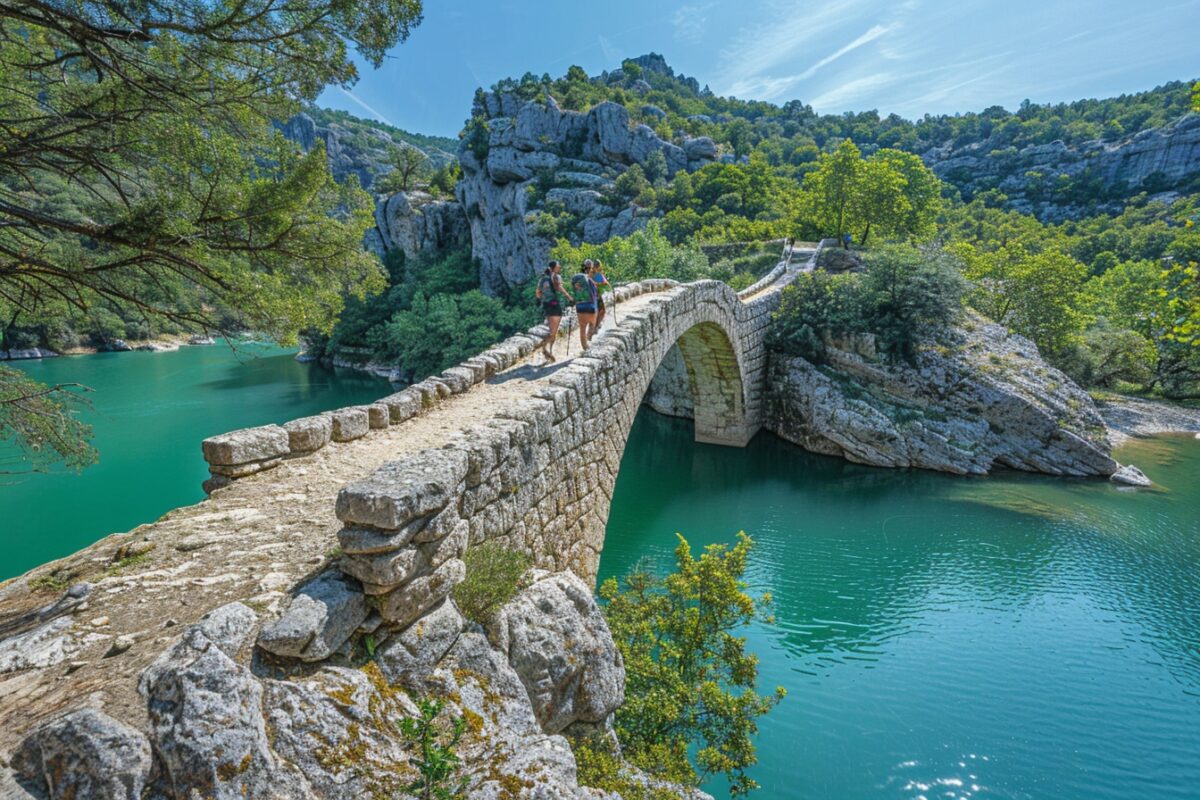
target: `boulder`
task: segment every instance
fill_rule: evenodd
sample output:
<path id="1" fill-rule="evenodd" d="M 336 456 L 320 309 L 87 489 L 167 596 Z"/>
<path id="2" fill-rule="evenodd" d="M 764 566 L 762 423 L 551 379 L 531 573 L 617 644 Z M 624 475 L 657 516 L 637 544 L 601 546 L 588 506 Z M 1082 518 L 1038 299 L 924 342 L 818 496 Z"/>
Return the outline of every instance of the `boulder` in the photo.
<path id="1" fill-rule="evenodd" d="M 264 628 L 258 639 L 258 646 L 274 655 L 306 661 L 318 661 L 328 658 L 344 644 L 367 618 L 369 611 L 361 585 L 337 569 L 329 569 L 297 589 L 286 611 L 278 620 Z"/>
<path id="2" fill-rule="evenodd" d="M 211 465 L 233 466 L 287 456 L 290 448 L 288 432 L 282 427 L 277 425 L 268 425 L 259 427 L 239 430 L 206 439 L 201 443 L 205 460 Z"/>
<path id="3" fill-rule="evenodd" d="M 499 610 L 488 632 L 489 639 L 500 652 L 507 654 L 510 665 L 517 674 L 526 690 L 540 726 L 547 733 L 559 733 L 575 722 L 604 722 L 624 700 L 625 672 L 623 662 L 592 593 L 586 584 L 571 572 L 544 575 Z"/>
<path id="4" fill-rule="evenodd" d="M 332 436 L 332 420 L 330 416 L 322 414 L 293 420 L 282 425 L 288 434 L 290 454 L 294 455 L 312 453 L 328 444 Z"/>
<path id="5" fill-rule="evenodd" d="M 141 800 L 148 781 L 152 764 L 150 743 L 141 732 L 92 708 L 74 710 L 38 728 L 23 741 L 12 760 L 13 769 L 43 796 L 55 800 L 74 800 L 78 798 L 104 798 L 108 800 Z"/>
<path id="6" fill-rule="evenodd" d="M 278 763 L 271 751 L 265 725 L 261 683 L 232 657 L 249 641 L 256 619 L 248 608 L 236 602 L 216 610 L 185 632 L 181 639 L 143 672 L 138 686 L 147 703 L 150 740 L 159 766 L 158 791 L 168 796 L 189 797 L 196 795 L 224 800 L 308 796 L 297 776 Z"/>
<path id="7" fill-rule="evenodd" d="M 1153 483 L 1141 470 L 1132 465 L 1122 465 L 1111 475 L 1110 480 L 1116 483 L 1124 485 L 1140 487 L 1151 487 Z"/>
<path id="8" fill-rule="evenodd" d="M 411 685 L 416 678 L 431 673 L 434 667 L 445 655 L 456 642 L 466 622 L 452 600 L 447 599 L 436 608 L 411 624 L 400 633 L 391 637 L 377 652 L 376 659 L 384 675 L 391 684 Z"/>

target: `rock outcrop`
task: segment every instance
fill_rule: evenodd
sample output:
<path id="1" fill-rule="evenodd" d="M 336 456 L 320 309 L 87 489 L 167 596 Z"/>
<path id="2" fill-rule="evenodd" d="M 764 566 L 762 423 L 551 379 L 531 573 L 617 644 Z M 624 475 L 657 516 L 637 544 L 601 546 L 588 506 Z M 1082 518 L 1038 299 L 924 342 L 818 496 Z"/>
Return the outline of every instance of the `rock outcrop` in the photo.
<path id="1" fill-rule="evenodd" d="M 986 474 L 998 467 L 1069 476 L 1109 476 L 1117 470 L 1105 424 L 1090 396 L 1061 372 L 1044 363 L 1033 343 L 979 317 L 971 317 L 956 331 L 957 343 L 925 346 L 914 365 L 886 363 L 875 351 L 874 337 L 864 335 L 826 344 L 826 363 L 818 365 L 797 356 L 770 353 L 767 376 L 767 407 L 764 427 L 804 449 L 874 466 L 923 468 L 959 474 Z M 652 382 L 644 402 L 661 414 L 692 417 L 692 392 L 682 357 L 668 353 Z"/>
<path id="2" fill-rule="evenodd" d="M 285 137 L 297 143 L 303 151 L 308 152 L 319 142 L 323 143 L 333 177 L 341 183 L 355 175 L 361 187 L 371 190 L 376 178 L 392 170 L 390 154 L 398 147 L 413 147 L 426 155 L 434 166 L 442 166 L 453 159 L 451 140 L 445 140 L 444 148 L 423 144 L 420 148 L 407 141 L 394 129 L 387 129 L 346 115 L 330 116 L 335 113 L 317 109 L 311 113 L 300 113 L 277 126 Z M 417 141 L 428 141 L 434 137 L 425 137 Z"/>
<path id="3" fill-rule="evenodd" d="M 717 146 L 708 138 L 687 139 L 679 143 L 663 141 L 646 125 L 631 126 L 627 108 L 612 102 L 602 103 L 585 112 L 562 110 L 549 95 L 542 101 L 524 101 L 512 93 L 481 93 L 473 110 L 477 131 L 465 137 L 458 153 L 464 176 L 458 185 L 458 197 L 470 224 L 474 257 L 480 261 L 483 290 L 496 294 L 529 278 L 542 268 L 553 239 L 561 230 L 539 233 L 538 216 L 551 212 L 570 215 L 568 236 L 576 241 L 602 242 L 611 237 L 627 235 L 645 224 L 647 214 L 630 205 L 608 203 L 606 193 L 620 173 L 635 163 L 643 166 L 661 156 L 667 175 L 698 169 L 716 158 Z"/>
<path id="4" fill-rule="evenodd" d="M 769 370 L 767 427 L 783 438 L 814 452 L 840 456 L 853 462 L 888 467 L 917 467 L 961 474 L 985 474 L 998 467 L 1069 476 L 1110 476 L 1119 466 L 1112 460 L 1105 426 L 1090 397 L 1062 373 L 1043 363 L 1034 343 L 975 316 L 959 329 L 957 344 L 925 346 L 914 365 L 888 364 L 876 357 L 870 336 L 827 348 L 827 364 L 819 366 L 799 357 L 772 354 Z"/>
<path id="5" fill-rule="evenodd" d="M 1027 146 L 1019 151 L 989 138 L 958 149 L 951 143 L 929 150 L 921 156 L 936 174 L 967 192 L 996 188 L 1008 195 L 1015 210 L 1036 215 L 1045 222 L 1059 222 L 1079 216 L 1082 210 L 1044 197 L 1036 184 L 1039 180 L 1056 181 L 1061 176 L 1072 178 L 1089 177 L 1097 186 L 1088 192 L 1091 197 L 1111 193 L 1114 200 L 1100 208 L 1106 212 L 1119 213 L 1124 204 L 1124 198 L 1138 192 L 1167 193 L 1163 199 L 1174 199 L 1169 190 L 1186 184 L 1200 174 L 1200 114 L 1190 113 L 1171 124 L 1112 141 L 1090 141 L 1072 147 L 1061 141 Z"/>
<path id="6" fill-rule="evenodd" d="M 471 232 L 462 205 L 456 202 L 437 200 L 425 192 L 411 191 L 378 198 L 375 213 L 375 227 L 367 231 L 366 247 L 382 257 L 392 251 L 401 251 L 409 259 L 446 250 L 467 247 L 471 242 Z"/>
<path id="7" fill-rule="evenodd" d="M 575 575 L 539 573 L 521 594 L 500 609 L 492 639 L 467 625 L 451 599 L 399 632 L 376 629 L 378 638 L 387 641 L 374 660 L 352 668 L 344 654 L 284 679 L 277 668 L 261 669 L 251 647 L 260 619 L 241 602 L 221 606 L 187 629 L 140 675 L 144 722 L 115 719 L 94 708 L 78 708 L 35 729 L 24 739 L 11 760 L 17 784 L 33 798 L 165 798 L 287 798 L 349 800 L 366 796 L 408 797 L 406 789 L 417 777 L 414 742 L 405 740 L 396 723 L 421 714 L 413 697 L 439 697 L 446 718 L 462 717 L 467 729 L 457 748 L 470 798 L 613 799 L 617 796 L 580 786 L 570 742 L 559 734 L 574 721 L 590 722 L 603 731 L 623 698 L 624 671 L 611 636 L 589 588 Z M 329 575 L 300 588 L 289 612 L 263 630 L 256 641 L 277 655 L 284 641 L 302 659 L 311 660 L 312 648 L 294 648 L 306 630 L 357 630 L 363 621 L 363 609 L 338 599 L 348 594 Z M 674 787 L 679 797 L 708 797 Z"/>

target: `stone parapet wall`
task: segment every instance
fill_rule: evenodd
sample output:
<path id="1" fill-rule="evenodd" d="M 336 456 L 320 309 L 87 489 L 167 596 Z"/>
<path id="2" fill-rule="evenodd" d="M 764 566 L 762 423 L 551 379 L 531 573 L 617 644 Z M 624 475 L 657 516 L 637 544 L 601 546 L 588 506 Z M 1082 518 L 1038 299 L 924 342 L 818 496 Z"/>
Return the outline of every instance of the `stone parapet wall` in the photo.
<path id="1" fill-rule="evenodd" d="M 332 441 L 343 443 L 367 436 L 373 431 L 401 424 L 429 409 L 445 398 L 458 394 L 508 368 L 534 351 L 548 333 L 546 325 L 538 325 L 523 333 L 518 333 L 462 363 L 368 405 L 348 407 L 290 421 L 281 425 L 268 425 L 234 431 L 205 439 L 202 444 L 203 455 L 209 466 L 210 479 L 204 482 L 205 493 L 210 493 L 238 479 L 272 468 L 286 459 L 309 456 Z M 678 284 L 673 280 L 649 279 L 616 288 L 611 296 L 619 303 L 647 293 L 660 292 Z M 565 316 L 564 328 L 573 328 L 574 309 Z"/>

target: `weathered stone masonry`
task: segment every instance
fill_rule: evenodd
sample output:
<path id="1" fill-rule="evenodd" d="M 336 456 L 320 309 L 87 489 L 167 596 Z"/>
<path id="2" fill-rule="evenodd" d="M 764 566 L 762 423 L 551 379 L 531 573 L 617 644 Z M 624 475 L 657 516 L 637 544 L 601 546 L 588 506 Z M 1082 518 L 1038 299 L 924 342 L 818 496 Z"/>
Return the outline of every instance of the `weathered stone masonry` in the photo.
<path id="1" fill-rule="evenodd" d="M 599 339 L 589 351 L 557 370 L 526 398 L 495 408 L 489 419 L 461 432 L 447 445 L 383 467 L 341 490 L 336 513 L 345 525 L 339 536 L 344 553 L 342 570 L 359 580 L 388 624 L 402 628 L 436 607 L 465 573 L 460 557 L 465 547 L 496 539 L 531 554 L 538 566 L 556 570 L 569 569 L 589 581 L 595 580 L 611 498 L 625 442 L 642 398 L 665 356 L 677 343 L 693 393 L 697 441 L 744 446 L 762 424 L 765 362 L 764 331 L 778 302 L 778 292 L 768 292 L 745 302 L 722 282 L 708 281 L 668 288 Z"/>

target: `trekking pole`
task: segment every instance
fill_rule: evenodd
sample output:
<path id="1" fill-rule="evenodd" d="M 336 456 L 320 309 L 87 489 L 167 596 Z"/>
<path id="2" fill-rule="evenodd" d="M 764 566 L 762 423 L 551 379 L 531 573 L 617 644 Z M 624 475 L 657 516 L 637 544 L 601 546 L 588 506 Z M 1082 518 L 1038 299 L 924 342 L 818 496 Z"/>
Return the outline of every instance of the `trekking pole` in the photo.
<path id="1" fill-rule="evenodd" d="M 569 316 L 567 319 L 567 344 L 566 359 L 570 359 L 571 341 L 572 337 L 571 332 L 571 319 Z"/>

